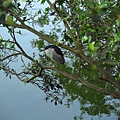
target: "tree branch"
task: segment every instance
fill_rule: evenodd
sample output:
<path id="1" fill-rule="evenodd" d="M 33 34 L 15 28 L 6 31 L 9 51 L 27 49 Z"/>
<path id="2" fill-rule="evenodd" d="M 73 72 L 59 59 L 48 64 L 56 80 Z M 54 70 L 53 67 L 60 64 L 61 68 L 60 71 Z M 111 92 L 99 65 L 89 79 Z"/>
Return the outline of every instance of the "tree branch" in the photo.
<path id="1" fill-rule="evenodd" d="M 115 92 L 111 90 L 107 90 L 97 86 L 91 83 L 81 79 L 79 76 L 74 76 L 70 74 L 68 74 L 68 73 L 64 71 L 64 72 L 57 69 L 58 68 L 53 68 L 53 71 L 54 69 L 57 73 L 61 74 L 70 79 L 81 82 L 82 84 L 92 89 L 104 94 L 111 95 L 116 98 L 120 99 L 120 94 Z"/>
<path id="2" fill-rule="evenodd" d="M 43 69 L 41 69 L 41 71 L 40 69 L 38 73 L 33 75 L 32 77 L 27 80 L 26 81 L 26 82 L 30 82 L 30 81 L 35 79 L 35 78 L 40 76 Z"/>
<path id="3" fill-rule="evenodd" d="M 64 18 L 63 15 L 62 17 L 55 5 L 56 3 L 56 1 L 53 5 L 50 1 L 51 0 L 47 0 L 47 1 L 50 6 L 55 12 L 63 21 L 63 22 L 69 33 L 73 41 L 76 43 L 76 40 L 67 22 Z"/>
<path id="4" fill-rule="evenodd" d="M 98 65 L 96 62 L 94 62 L 84 55 L 81 49 L 77 50 L 79 49 L 76 50 L 75 48 L 72 48 L 66 45 L 60 44 L 58 45 L 72 52 L 83 59 L 91 65 L 94 66 L 92 65 L 96 65 L 96 66 L 98 70 L 103 76 L 103 78 L 114 85 L 118 88 L 120 89 L 120 83 L 117 81 L 113 79 L 115 78 L 113 78 L 104 70 L 99 66 Z M 5 23 L 5 24 L 15 27 L 25 29 L 35 34 L 41 38 L 41 39 L 45 39 L 47 42 L 54 44 L 57 42 L 55 41 L 54 41 L 50 38 L 45 35 L 44 35 L 36 30 L 24 24 L 25 25 L 13 24 L 12 25 L 6 22 Z M 26 56 L 32 60 L 30 56 L 24 55 Z"/>
<path id="5" fill-rule="evenodd" d="M 60 44 L 58 45 L 72 52 L 83 59 L 85 61 L 91 65 L 91 66 L 95 65 L 100 73 L 101 73 L 104 79 L 110 83 L 111 83 L 119 89 L 120 89 L 120 83 L 113 78 L 109 73 L 100 67 L 97 63 L 98 62 L 95 62 L 91 60 L 86 56 L 84 54 L 82 50 L 83 49 L 79 49 L 72 48 L 68 46 L 63 44 Z M 25 24 L 23 20 L 15 13 L 12 11 L 8 11 L 22 24 L 11 23 L 11 24 L 7 22 L 5 22 L 5 24 L 11 26 L 23 29 L 25 29 L 31 32 L 50 43 L 55 44 L 56 44 L 57 41 L 54 40 L 45 35 L 44 35 L 31 27 Z M 88 86 L 88 87 L 98 91 L 102 93 L 109 94 L 115 97 L 120 99 L 120 95 L 118 93 L 98 87 L 88 82 L 81 79 L 77 76 L 73 76 L 65 72 L 58 70 L 55 68 L 52 69 L 54 70 L 60 74 L 64 75 L 64 76 L 69 78 L 73 80 L 79 80 L 79 82 L 80 82 L 86 86 Z M 47 1 L 52 9 L 56 12 L 58 16 L 62 19 L 64 24 L 68 31 L 71 37 L 75 43 L 76 47 L 78 48 L 77 46 L 79 43 L 79 41 L 76 42 L 76 40 L 68 24 L 64 19 L 59 13 L 58 9 L 56 9 L 54 5 L 48 0 Z M 17 45 L 23 53 L 24 56 L 30 60 L 34 62 L 36 62 L 32 57 L 28 55 L 23 51 L 19 45 L 19 44 L 16 43 Z M 39 67 L 43 69 L 51 69 L 51 67 L 42 65 L 41 63 L 38 63 Z M 35 77 L 33 75 L 33 77 L 31 79 Z"/>
<path id="6" fill-rule="evenodd" d="M 21 24 L 24 24 L 24 22 L 19 16 L 19 15 L 10 9 L 7 9 L 7 11 L 11 13 Z"/>
<path id="7" fill-rule="evenodd" d="M 42 39 L 43 39 L 52 44 L 56 44 L 57 41 L 55 41 L 47 36 L 45 35 L 44 35 L 31 27 L 25 24 L 21 25 L 23 24 L 19 25 L 21 24 L 14 24 L 16 23 L 12 24 L 11 24 L 7 22 L 5 22 L 6 25 L 11 26 L 18 28 L 25 29 L 33 33 L 38 36 Z M 75 52 L 76 51 L 75 48 L 72 48 L 66 45 L 60 43 L 59 46 L 60 46 L 72 52 Z"/>
<path id="8" fill-rule="evenodd" d="M 118 98 L 119 100 L 120 98 L 120 94 L 117 93 L 111 90 L 106 90 L 97 86 L 94 85 L 88 82 L 81 79 L 80 78 L 78 75 L 77 78 L 81 83 L 90 88 L 104 94 L 111 95 L 114 97 Z"/>
<path id="9" fill-rule="evenodd" d="M 81 49 L 78 54 L 77 52 L 78 56 L 82 57 L 86 62 L 87 62 L 91 65 L 93 66 L 94 65 L 97 67 L 98 71 L 102 74 L 103 78 L 104 79 L 109 82 L 111 83 L 119 89 L 120 89 L 120 83 L 113 78 L 109 73 L 108 75 L 108 72 L 101 68 L 97 63 L 92 61 L 93 60 L 88 59 L 88 57 L 86 57 L 83 53 Z"/>
<path id="10" fill-rule="evenodd" d="M 23 53 L 15 53 L 10 55 L 9 55 L 2 59 L 0 59 L 0 61 L 3 61 L 13 56 L 21 55 Z"/>

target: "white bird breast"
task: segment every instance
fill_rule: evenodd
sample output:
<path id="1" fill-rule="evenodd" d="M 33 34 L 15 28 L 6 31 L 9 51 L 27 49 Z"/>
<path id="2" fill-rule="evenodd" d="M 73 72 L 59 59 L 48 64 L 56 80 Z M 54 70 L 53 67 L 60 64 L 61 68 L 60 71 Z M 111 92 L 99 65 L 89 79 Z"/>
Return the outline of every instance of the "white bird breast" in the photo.
<path id="1" fill-rule="evenodd" d="M 49 57 L 50 57 L 51 60 L 53 57 L 54 52 L 55 52 L 53 48 L 49 48 L 45 50 L 46 55 Z"/>

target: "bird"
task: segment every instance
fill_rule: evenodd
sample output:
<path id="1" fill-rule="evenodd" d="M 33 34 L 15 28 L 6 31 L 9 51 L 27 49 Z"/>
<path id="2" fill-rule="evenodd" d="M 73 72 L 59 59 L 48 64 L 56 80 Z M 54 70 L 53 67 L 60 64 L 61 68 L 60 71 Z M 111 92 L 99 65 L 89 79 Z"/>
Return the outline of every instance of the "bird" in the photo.
<path id="1" fill-rule="evenodd" d="M 45 53 L 47 57 L 48 57 L 55 62 L 59 63 L 60 64 L 64 64 L 65 62 L 64 56 L 61 50 L 58 46 L 51 44 L 53 45 L 49 45 L 45 47 L 44 48 Z"/>

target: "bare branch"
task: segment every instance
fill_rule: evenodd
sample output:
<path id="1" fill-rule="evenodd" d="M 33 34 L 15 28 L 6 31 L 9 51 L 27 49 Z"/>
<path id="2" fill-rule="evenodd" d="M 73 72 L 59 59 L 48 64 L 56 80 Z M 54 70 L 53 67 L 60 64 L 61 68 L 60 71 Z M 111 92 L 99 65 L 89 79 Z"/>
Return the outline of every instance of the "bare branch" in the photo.
<path id="1" fill-rule="evenodd" d="M 0 61 L 3 61 L 9 58 L 15 56 L 23 54 L 21 53 L 16 53 L 9 55 L 2 59 L 0 59 Z"/>
<path id="2" fill-rule="evenodd" d="M 35 79 L 36 78 L 41 76 L 41 73 L 43 69 L 39 70 L 40 71 L 36 74 L 35 74 L 30 78 L 25 82 L 30 82 L 30 81 Z"/>

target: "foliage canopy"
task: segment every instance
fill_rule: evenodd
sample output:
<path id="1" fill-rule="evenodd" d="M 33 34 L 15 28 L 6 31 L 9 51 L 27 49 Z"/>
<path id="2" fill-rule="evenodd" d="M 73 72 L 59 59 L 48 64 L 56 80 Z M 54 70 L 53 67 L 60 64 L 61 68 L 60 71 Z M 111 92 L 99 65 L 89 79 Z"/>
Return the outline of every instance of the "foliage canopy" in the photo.
<path id="1" fill-rule="evenodd" d="M 16 75 L 18 79 L 24 82 L 25 84 L 29 82 L 34 84 L 44 91 L 47 95 L 46 100 L 48 100 L 51 96 L 57 105 L 57 101 L 62 104 L 62 100 L 67 94 L 71 95 L 72 100 L 79 98 L 80 92 L 79 90 L 80 86 L 84 85 L 94 90 L 104 94 L 110 95 L 116 98 L 120 99 L 120 38 L 120 1 L 118 0 L 115 1 L 109 0 L 56 0 L 54 3 L 49 0 L 26 0 L 23 2 L 16 0 L 1 0 L 0 9 L 0 20 L 1 26 L 7 29 L 9 35 L 10 33 L 11 38 L 5 39 L 1 35 L 0 40 L 0 69 L 4 71 L 7 76 L 12 77 L 12 75 Z M 55 44 L 61 47 L 64 53 L 66 61 L 65 65 L 58 65 L 54 68 L 50 69 L 51 62 L 46 61 L 45 56 L 38 56 L 40 49 L 49 44 Z M 31 42 L 33 48 L 38 47 L 38 53 L 33 53 L 32 57 L 27 53 L 25 51 L 19 43 L 16 36 L 18 34 L 23 35 L 22 29 L 28 30 L 39 37 L 35 39 Z M 14 66 L 15 65 L 11 66 L 11 63 L 15 62 L 19 59 L 22 63 L 21 72 L 18 72 Z M 27 58 L 29 61 L 27 64 L 25 61 Z M 62 87 L 64 90 L 62 91 Z M 75 92 L 75 88 L 77 91 Z"/>

